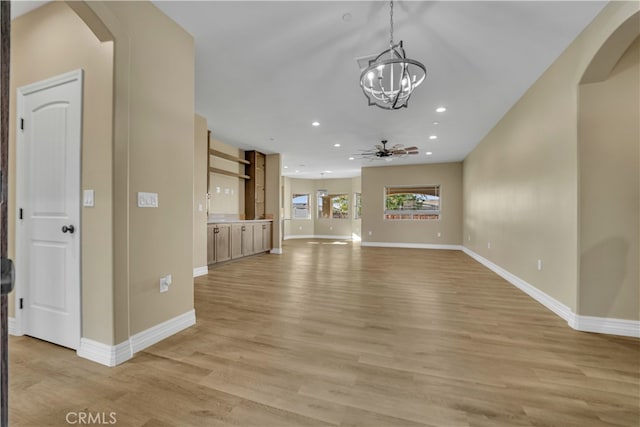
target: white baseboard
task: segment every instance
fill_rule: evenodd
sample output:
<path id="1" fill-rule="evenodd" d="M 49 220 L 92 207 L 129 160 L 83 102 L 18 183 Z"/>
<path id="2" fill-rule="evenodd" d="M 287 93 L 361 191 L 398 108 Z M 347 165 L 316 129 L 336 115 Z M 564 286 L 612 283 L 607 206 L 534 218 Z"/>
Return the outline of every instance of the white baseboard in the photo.
<path id="1" fill-rule="evenodd" d="M 80 347 L 77 352 L 78 356 L 108 366 L 115 366 L 124 362 L 132 357 L 136 353 L 158 342 L 195 324 L 196 323 L 195 310 L 191 310 L 183 314 L 148 329 L 132 336 L 126 341 L 114 346 L 105 344 L 86 338 L 81 338 Z"/>
<path id="2" fill-rule="evenodd" d="M 640 321 L 610 318 L 596 317 L 579 315 L 573 312 L 569 307 L 530 284 L 487 259 L 465 247 L 461 250 L 465 253 L 509 282 L 546 307 L 567 322 L 573 329 L 585 332 L 591 332 L 634 337 L 640 338 Z"/>
<path id="3" fill-rule="evenodd" d="M 192 310 L 145 330 L 130 337 L 132 352 L 134 354 L 160 341 L 185 329 L 195 324 L 196 323 L 195 310 Z"/>
<path id="4" fill-rule="evenodd" d="M 290 235 L 288 236 L 284 236 L 282 240 L 299 239 L 322 239 L 343 240 L 352 240 L 352 235 Z"/>
<path id="5" fill-rule="evenodd" d="M 23 335 L 22 331 L 18 330 L 18 325 L 15 317 L 9 317 L 8 320 L 8 331 L 9 335 L 18 336 L 19 336 Z"/>
<path id="6" fill-rule="evenodd" d="M 465 247 L 464 246 L 463 252 L 482 264 L 521 290 L 546 307 L 560 317 L 569 322 L 574 315 L 570 308 L 537 288 L 533 286 L 499 266 L 478 254 Z"/>
<path id="7" fill-rule="evenodd" d="M 80 342 L 80 346 L 77 352 L 78 356 L 101 364 L 110 367 L 115 366 L 124 362 L 132 357 L 132 351 L 129 339 L 126 341 L 114 346 L 105 344 L 86 338 L 81 338 Z"/>
<path id="8" fill-rule="evenodd" d="M 193 277 L 195 277 L 204 276 L 208 274 L 208 266 L 204 266 L 200 267 L 197 267 L 193 269 Z"/>
<path id="9" fill-rule="evenodd" d="M 298 239 L 312 239 L 316 237 L 313 235 L 289 235 L 283 237 L 283 240 Z"/>
<path id="10" fill-rule="evenodd" d="M 623 319 L 607 318 L 587 316 L 578 315 L 576 314 L 572 322 L 568 322 L 570 326 L 577 330 L 587 332 L 602 333 L 606 334 L 617 335 L 640 338 L 640 321 L 627 320 Z"/>
<path id="11" fill-rule="evenodd" d="M 352 239 L 351 235 L 315 235 L 314 238 L 317 239 L 321 239 L 340 240 L 350 240 Z"/>
<path id="12" fill-rule="evenodd" d="M 276 254 L 281 255 L 283 253 L 282 248 L 274 248 L 270 250 L 271 255 L 272 254 Z"/>
<path id="13" fill-rule="evenodd" d="M 462 246 L 458 245 L 434 244 L 409 243 L 373 242 L 368 242 L 362 241 L 360 246 L 379 247 L 401 248 L 424 249 L 430 249 L 453 250 L 462 250 Z"/>

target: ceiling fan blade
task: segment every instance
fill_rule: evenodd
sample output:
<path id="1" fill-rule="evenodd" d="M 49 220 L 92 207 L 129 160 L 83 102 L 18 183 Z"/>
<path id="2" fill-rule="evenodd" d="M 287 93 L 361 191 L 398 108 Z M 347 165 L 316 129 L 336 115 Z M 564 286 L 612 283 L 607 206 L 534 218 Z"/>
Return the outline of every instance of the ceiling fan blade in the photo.
<path id="1" fill-rule="evenodd" d="M 412 146 L 413 147 L 408 147 L 404 148 L 404 150 L 409 151 L 414 151 L 418 150 L 418 147 Z"/>
<path id="2" fill-rule="evenodd" d="M 408 152 L 404 149 L 395 149 L 390 152 L 395 155 L 397 154 L 402 155 L 400 154 L 405 154 Z"/>
<path id="3" fill-rule="evenodd" d="M 419 154 L 419 152 L 417 151 L 411 151 L 407 152 L 407 154 L 416 155 L 414 154 Z"/>

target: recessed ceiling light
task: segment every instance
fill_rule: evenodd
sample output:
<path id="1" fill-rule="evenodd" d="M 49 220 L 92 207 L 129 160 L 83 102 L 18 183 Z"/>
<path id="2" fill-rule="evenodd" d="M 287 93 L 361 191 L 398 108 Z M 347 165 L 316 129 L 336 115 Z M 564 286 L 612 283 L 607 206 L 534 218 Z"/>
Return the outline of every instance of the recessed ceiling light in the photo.
<path id="1" fill-rule="evenodd" d="M 436 111 L 437 112 L 439 113 L 444 112 L 447 110 L 444 106 L 441 106 L 437 108 Z"/>
<path id="2" fill-rule="evenodd" d="M 356 158 L 352 157 L 349 157 L 348 160 L 353 160 Z"/>
<path id="3" fill-rule="evenodd" d="M 324 171 L 324 173 L 329 173 L 329 174 L 333 172 L 329 170 L 325 170 L 327 171 Z"/>
<path id="4" fill-rule="evenodd" d="M 295 173 L 299 173 L 299 170 L 295 170 Z"/>
<path id="5" fill-rule="evenodd" d="M 288 165 L 287 167 L 285 164 L 284 169 L 288 169 Z"/>
<path id="6" fill-rule="evenodd" d="M 341 144 L 340 143 L 336 143 L 332 146 L 337 147 L 341 147 Z"/>
<path id="7" fill-rule="evenodd" d="M 439 125 L 439 122 L 438 121 L 434 121 L 433 124 L 434 125 Z"/>
<path id="8" fill-rule="evenodd" d="M 428 157 L 429 156 L 433 154 L 433 153 L 429 151 L 425 153 Z"/>
<path id="9" fill-rule="evenodd" d="M 438 138 L 437 137 L 436 135 L 430 135 L 429 138 L 430 140 L 434 140 Z"/>
<path id="10" fill-rule="evenodd" d="M 321 124 L 317 121 L 313 121 L 315 122 L 312 122 L 312 126 L 315 126 L 316 127 L 320 125 Z"/>

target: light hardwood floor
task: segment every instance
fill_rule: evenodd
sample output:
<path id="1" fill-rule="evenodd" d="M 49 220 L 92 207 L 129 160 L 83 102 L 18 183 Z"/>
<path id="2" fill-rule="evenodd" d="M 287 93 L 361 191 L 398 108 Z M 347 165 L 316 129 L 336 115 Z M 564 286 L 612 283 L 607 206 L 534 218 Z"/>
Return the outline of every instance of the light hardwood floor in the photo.
<path id="1" fill-rule="evenodd" d="M 77 357 L 74 352 L 27 337 L 10 338 L 10 421 L 12 426 L 67 425 L 65 418 L 68 412 L 104 413 L 107 418 L 114 411 L 118 426 L 417 426 L 640 426 L 640 340 L 577 332 L 548 310 L 470 258 L 458 251 L 362 248 L 358 244 L 317 240 L 285 242 L 284 254 L 255 257 L 217 267 L 194 283 L 197 325 L 138 354 L 121 366 L 110 369 Z"/>

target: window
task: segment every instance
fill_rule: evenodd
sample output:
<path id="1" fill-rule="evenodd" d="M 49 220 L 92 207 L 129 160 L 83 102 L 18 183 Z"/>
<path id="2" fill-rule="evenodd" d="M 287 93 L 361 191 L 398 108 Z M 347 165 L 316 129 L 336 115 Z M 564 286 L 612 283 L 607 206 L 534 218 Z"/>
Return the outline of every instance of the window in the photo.
<path id="1" fill-rule="evenodd" d="M 309 194 L 292 194 L 292 219 L 310 219 L 311 215 L 309 203 Z"/>
<path id="2" fill-rule="evenodd" d="M 326 194 L 326 192 L 320 191 L 318 193 L 318 219 L 349 219 L 349 197 L 345 194 Z"/>
<path id="3" fill-rule="evenodd" d="M 355 193 L 354 196 L 354 218 L 357 219 L 361 219 L 362 210 L 361 203 L 361 193 Z"/>
<path id="4" fill-rule="evenodd" d="M 385 187 L 385 207 L 384 218 L 387 220 L 436 220 L 440 219 L 440 185 L 427 186 Z"/>

